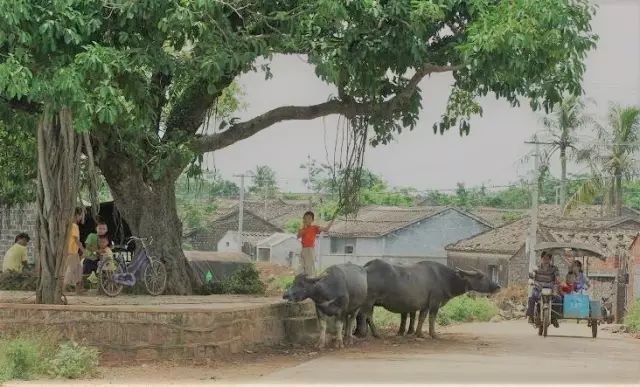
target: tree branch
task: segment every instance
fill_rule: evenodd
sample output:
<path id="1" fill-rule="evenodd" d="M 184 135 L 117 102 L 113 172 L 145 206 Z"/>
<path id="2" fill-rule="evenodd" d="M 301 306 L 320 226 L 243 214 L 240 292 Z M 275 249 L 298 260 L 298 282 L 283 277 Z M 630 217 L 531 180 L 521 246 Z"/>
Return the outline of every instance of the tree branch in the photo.
<path id="1" fill-rule="evenodd" d="M 235 74 L 219 79 L 215 85 L 216 89 L 215 93 L 210 94 L 208 88 L 209 83 L 205 80 L 201 79 L 195 79 L 193 83 L 184 90 L 169 114 L 164 138 L 168 140 L 176 139 L 181 134 L 194 135 L 204 122 L 206 117 L 206 113 L 227 86 L 231 84 L 235 78 Z"/>
<path id="2" fill-rule="evenodd" d="M 361 115 L 369 115 L 375 112 L 389 115 L 400 110 L 403 106 L 414 94 L 420 81 L 426 76 L 433 73 L 446 72 L 459 70 L 463 66 L 442 66 L 430 64 L 426 64 L 416 71 L 405 88 L 388 100 L 380 103 L 362 103 L 351 100 L 339 100 L 335 99 L 319 104 L 307 106 L 286 106 L 275 108 L 252 119 L 232 125 L 226 130 L 215 134 L 197 137 L 191 142 L 191 146 L 194 151 L 203 153 L 218 150 L 251 136 L 279 122 L 291 120 L 309 120 L 333 114 L 338 114 L 350 117 Z"/>

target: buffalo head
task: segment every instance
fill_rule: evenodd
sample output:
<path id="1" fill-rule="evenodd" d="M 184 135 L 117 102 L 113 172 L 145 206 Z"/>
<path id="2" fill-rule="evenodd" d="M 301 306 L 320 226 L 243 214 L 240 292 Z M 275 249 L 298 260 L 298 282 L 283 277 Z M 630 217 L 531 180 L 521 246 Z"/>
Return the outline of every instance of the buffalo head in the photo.
<path id="1" fill-rule="evenodd" d="M 464 270 L 456 267 L 456 272 L 459 277 L 466 281 L 469 286 L 469 290 L 475 291 L 479 293 L 486 293 L 490 294 L 498 292 L 500 290 L 500 286 L 496 283 L 491 280 L 487 275 L 478 270 Z"/>
<path id="2" fill-rule="evenodd" d="M 313 288 L 318 280 L 314 278 L 310 278 L 305 274 L 298 274 L 289 288 L 285 292 L 283 295 L 283 299 L 290 301 L 296 302 L 300 302 L 310 297 Z"/>

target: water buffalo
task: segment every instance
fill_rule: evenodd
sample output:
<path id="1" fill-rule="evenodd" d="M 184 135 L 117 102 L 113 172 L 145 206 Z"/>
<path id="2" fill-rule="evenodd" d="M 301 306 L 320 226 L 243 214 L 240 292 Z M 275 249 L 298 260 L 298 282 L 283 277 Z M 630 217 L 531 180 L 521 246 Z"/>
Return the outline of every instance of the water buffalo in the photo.
<path id="1" fill-rule="evenodd" d="M 318 278 L 310 278 L 303 274 L 297 275 L 291 287 L 284 293 L 283 298 L 290 301 L 299 302 L 309 298 L 314 301 L 320 325 L 320 334 L 318 348 L 324 348 L 326 341 L 326 330 L 328 317 L 335 317 L 336 327 L 336 347 L 341 349 L 344 345 L 343 338 L 343 324 L 346 324 L 346 341 L 349 346 L 353 341 L 353 327 L 357 313 L 367 298 L 367 274 L 363 267 L 349 263 L 331 266 Z"/>
<path id="2" fill-rule="evenodd" d="M 390 311 L 401 314 L 401 326 L 398 333 L 403 335 L 407 314 L 411 314 L 411 320 L 409 332 L 411 333 L 416 310 L 420 312 L 417 327 L 415 331 L 416 336 L 422 337 L 422 327 L 427 314 L 429 315 L 429 335 L 435 339 L 435 331 L 434 327 L 438 310 L 451 299 L 472 290 L 481 293 L 494 293 L 500 289 L 499 285 L 493 282 L 484 274 L 478 270 L 470 271 L 450 268 L 437 262 L 423 261 L 410 265 L 394 265 L 377 259 L 367 263 L 364 267 L 367 273 L 368 296 L 366 304 L 361 308 L 361 312 L 358 316 L 358 323 L 356 334 L 362 336 L 366 334 L 367 322 L 371 329 L 373 336 L 378 337 L 377 331 L 372 316 L 374 306 L 381 306 Z"/>

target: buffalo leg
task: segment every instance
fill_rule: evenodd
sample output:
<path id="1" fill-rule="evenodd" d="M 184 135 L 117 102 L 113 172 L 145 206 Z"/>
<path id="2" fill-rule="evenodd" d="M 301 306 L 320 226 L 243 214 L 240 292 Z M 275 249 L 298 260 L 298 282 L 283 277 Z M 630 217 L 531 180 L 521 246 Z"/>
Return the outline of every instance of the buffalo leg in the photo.
<path id="1" fill-rule="evenodd" d="M 415 333 L 416 337 L 423 337 L 422 329 L 424 321 L 427 315 L 428 310 L 424 309 L 426 310 L 420 310 L 419 316 L 418 318 L 418 322 Z"/>
<path id="2" fill-rule="evenodd" d="M 361 311 L 355 315 L 355 322 L 356 328 L 354 334 L 358 337 L 366 337 L 368 328 L 367 323 L 367 317 L 364 313 L 364 312 Z"/>
<path id="3" fill-rule="evenodd" d="M 324 348 L 326 344 L 326 340 L 327 316 L 321 313 L 318 314 L 320 329 L 319 341 L 317 345 L 318 349 L 322 349 Z"/>
<path id="4" fill-rule="evenodd" d="M 435 323 L 437 315 L 439 309 L 440 308 L 436 307 L 435 308 L 431 308 L 429 312 L 429 335 L 434 339 L 436 338 L 435 327 Z"/>
<path id="5" fill-rule="evenodd" d="M 409 315 L 410 319 L 409 326 L 407 333 L 407 335 L 410 335 L 414 333 L 415 331 L 415 322 L 416 312 L 411 312 Z"/>
<path id="6" fill-rule="evenodd" d="M 372 316 L 371 316 L 367 318 L 367 322 L 370 329 L 373 337 L 375 338 L 379 338 L 380 337 L 376 327 L 374 323 L 373 318 Z"/>
<path id="7" fill-rule="evenodd" d="M 344 347 L 343 337 L 344 317 L 339 315 L 335 317 L 336 335 L 336 341 L 335 346 L 338 350 Z"/>
<path id="8" fill-rule="evenodd" d="M 354 340 L 354 336 L 353 333 L 354 329 L 354 325 L 356 321 L 356 317 L 358 312 L 357 311 L 352 314 L 348 315 L 346 320 L 345 337 L 347 346 L 348 345 L 352 345 Z"/>
<path id="9" fill-rule="evenodd" d="M 397 333 L 398 336 L 403 336 L 405 333 L 405 328 L 407 316 L 407 313 L 401 313 L 401 317 L 399 329 Z"/>

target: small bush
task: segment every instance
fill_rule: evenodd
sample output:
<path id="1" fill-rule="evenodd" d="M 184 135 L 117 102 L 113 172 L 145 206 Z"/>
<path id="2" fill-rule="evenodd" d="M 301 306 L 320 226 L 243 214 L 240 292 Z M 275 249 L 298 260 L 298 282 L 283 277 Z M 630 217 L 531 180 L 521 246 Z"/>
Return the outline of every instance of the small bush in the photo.
<path id="1" fill-rule="evenodd" d="M 11 338 L 7 336 L 0 340 L 0 381 L 4 381 L 16 379 L 27 380 L 35 377 L 46 376 L 69 378 L 78 378 L 92 374 L 98 364 L 98 354 L 96 350 L 75 344 L 64 343 L 60 344 L 60 339 L 58 335 L 40 332 L 24 332 Z"/>
<path id="2" fill-rule="evenodd" d="M 378 327 L 385 328 L 395 328 L 399 326 L 400 320 L 400 315 L 389 311 L 381 307 L 374 307 L 373 320 Z M 418 313 L 415 317 L 417 318 Z"/>
<path id="3" fill-rule="evenodd" d="M 49 372 L 51 375 L 70 379 L 76 379 L 93 373 L 98 365 L 98 351 L 92 348 L 84 347 L 74 343 L 62 343 L 59 347 L 54 357 L 49 363 Z"/>
<path id="4" fill-rule="evenodd" d="M 640 300 L 636 300 L 636 301 L 632 306 L 624 319 L 624 323 L 628 328 L 630 332 L 635 333 L 640 332 Z"/>
<path id="5" fill-rule="evenodd" d="M 205 284 L 198 291 L 199 294 L 207 295 L 210 294 L 264 294 L 266 289 L 265 284 L 259 279 L 259 273 L 253 264 L 245 265 L 222 280 Z"/>
<path id="6" fill-rule="evenodd" d="M 41 349 L 39 343 L 35 340 L 20 337 L 12 340 L 2 340 L 0 343 L 0 380 L 9 380 L 16 379 L 27 380 L 38 374 L 41 366 Z"/>
<path id="7" fill-rule="evenodd" d="M 20 272 L 10 271 L 0 273 L 0 290 L 19 291 L 35 291 L 37 288 L 37 276 L 33 272 L 29 271 Z"/>
<path id="8" fill-rule="evenodd" d="M 498 308 L 488 299 L 484 297 L 473 298 L 466 294 L 452 299 L 439 311 L 437 318 L 438 325 L 448 325 L 455 322 L 488 321 L 493 317 L 498 314 Z"/>

